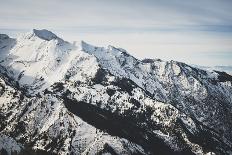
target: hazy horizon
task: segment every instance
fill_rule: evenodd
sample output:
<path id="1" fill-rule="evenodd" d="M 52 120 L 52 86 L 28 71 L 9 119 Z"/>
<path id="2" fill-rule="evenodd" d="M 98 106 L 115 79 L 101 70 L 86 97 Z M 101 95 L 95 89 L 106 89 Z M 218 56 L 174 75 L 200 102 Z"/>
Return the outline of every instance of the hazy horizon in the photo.
<path id="1" fill-rule="evenodd" d="M 58 0 L 44 1 L 46 0 L 36 1 L 26 0 L 18 1 L 14 0 L 4 1 L 1 0 L 0 13 L 0 33 L 5 33 L 14 36 L 19 33 L 28 31 L 33 28 L 50 30 L 65 40 L 71 41 L 82 40 L 97 46 L 104 46 L 111 45 L 123 48 L 136 57 L 140 59 L 147 58 L 159 58 L 165 60 L 174 60 L 196 65 L 209 66 L 232 66 L 232 16 L 231 12 L 232 8 L 232 1 L 226 0 L 209 0 L 197 1 L 189 0 L 185 1 L 175 0 L 171 1 L 163 0 L 147 0 L 141 1 L 137 0 L 101 1 L 89 0 L 85 1 L 73 0 L 66 1 Z"/>

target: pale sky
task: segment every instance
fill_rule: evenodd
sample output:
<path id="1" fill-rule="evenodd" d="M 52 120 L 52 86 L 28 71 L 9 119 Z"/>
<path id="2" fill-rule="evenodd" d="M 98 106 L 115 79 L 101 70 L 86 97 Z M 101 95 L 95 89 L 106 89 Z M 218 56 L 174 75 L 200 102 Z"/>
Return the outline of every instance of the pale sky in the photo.
<path id="1" fill-rule="evenodd" d="M 15 36 L 19 33 L 28 31 L 33 28 L 42 29 L 47 29 L 52 31 L 62 38 L 69 41 L 82 40 L 97 46 L 104 46 L 111 45 L 123 48 L 136 57 L 140 59 L 147 58 L 160 58 L 166 60 L 175 60 L 193 64 L 212 66 L 219 65 L 232 65 L 232 0 L 81 0 L 0 0 L 0 33 L 6 33 L 11 36 Z"/>

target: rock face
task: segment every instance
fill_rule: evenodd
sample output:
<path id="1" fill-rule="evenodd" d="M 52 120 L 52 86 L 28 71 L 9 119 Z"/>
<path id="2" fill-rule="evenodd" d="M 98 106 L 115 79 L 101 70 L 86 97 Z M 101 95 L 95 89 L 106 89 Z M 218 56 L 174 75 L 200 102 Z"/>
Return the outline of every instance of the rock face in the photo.
<path id="1" fill-rule="evenodd" d="M 93 46 L 83 42 L 76 44 L 68 43 L 48 30 L 34 30 L 15 39 L 1 34 L 0 41 L 0 154 L 113 154 L 126 154 L 156 154 L 169 155 L 176 154 L 180 155 L 195 154 L 232 154 L 232 77 L 224 72 L 213 71 L 211 72 L 199 69 L 180 62 L 172 61 L 167 62 L 157 59 L 138 60 L 123 49 L 110 46 L 106 48 Z"/>

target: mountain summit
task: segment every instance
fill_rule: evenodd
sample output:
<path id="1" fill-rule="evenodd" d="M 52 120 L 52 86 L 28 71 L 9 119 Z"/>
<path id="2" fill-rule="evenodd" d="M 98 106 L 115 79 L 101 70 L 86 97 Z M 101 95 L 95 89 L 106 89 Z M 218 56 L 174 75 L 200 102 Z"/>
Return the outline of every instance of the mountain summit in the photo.
<path id="1" fill-rule="evenodd" d="M 42 39 L 49 41 L 53 39 L 57 39 L 58 37 L 53 33 L 52 32 L 45 29 L 39 30 L 33 29 L 32 32 L 32 34 Z"/>
<path id="2" fill-rule="evenodd" d="M 33 30 L 32 32 L 26 33 L 16 38 L 11 38 L 4 34 L 0 34 L 0 154 L 110 154 L 114 155 L 147 154 L 177 155 L 200 154 L 232 154 L 232 77 L 224 72 L 203 70 L 180 62 L 172 61 L 163 61 L 159 59 L 149 59 L 139 60 L 129 54 L 126 50 L 112 46 L 104 47 L 93 46 L 83 41 L 77 45 L 63 40 L 48 30 Z"/>

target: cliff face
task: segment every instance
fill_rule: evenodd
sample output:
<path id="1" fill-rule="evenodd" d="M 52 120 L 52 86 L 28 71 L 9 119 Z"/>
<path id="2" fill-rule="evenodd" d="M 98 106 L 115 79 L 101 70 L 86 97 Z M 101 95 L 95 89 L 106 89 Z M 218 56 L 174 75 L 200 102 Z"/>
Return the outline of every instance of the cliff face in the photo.
<path id="1" fill-rule="evenodd" d="M 157 59 L 138 60 L 122 49 L 110 46 L 106 48 L 93 46 L 86 43 L 72 44 L 63 40 L 48 30 L 34 30 L 15 39 L 0 34 L 0 147 L 3 153 L 14 154 L 39 154 L 43 153 L 64 154 L 167 154 L 205 154 L 209 153 L 222 154 L 232 154 L 232 148 L 232 89 L 231 85 L 232 77 L 224 72 L 215 71 L 211 72 L 192 67 L 186 64 L 173 61 L 167 62 Z"/>

